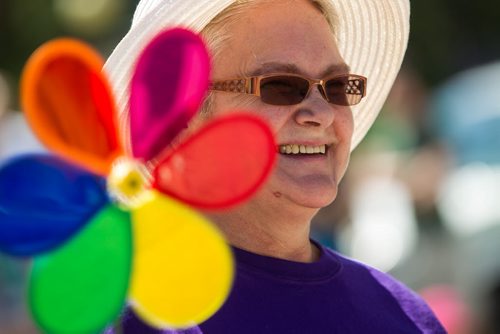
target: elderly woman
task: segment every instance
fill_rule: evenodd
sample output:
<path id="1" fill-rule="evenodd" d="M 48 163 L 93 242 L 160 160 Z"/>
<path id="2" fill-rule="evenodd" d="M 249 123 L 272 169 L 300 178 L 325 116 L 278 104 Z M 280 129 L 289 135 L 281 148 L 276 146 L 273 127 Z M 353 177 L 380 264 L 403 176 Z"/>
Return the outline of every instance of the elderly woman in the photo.
<path id="1" fill-rule="evenodd" d="M 106 65 L 117 96 L 125 96 L 133 60 L 145 42 L 162 29 L 175 25 L 187 26 L 201 33 L 212 53 L 212 88 L 201 113 L 187 131 L 194 129 L 207 120 L 235 109 L 247 109 L 267 120 L 275 134 L 277 143 L 277 166 L 267 183 L 250 201 L 227 212 L 208 215 L 223 232 L 234 250 L 237 270 L 233 289 L 227 301 L 215 315 L 195 328 L 177 331 L 181 333 L 353 333 L 442 333 L 443 329 L 430 310 L 419 297 L 389 276 L 338 254 L 309 239 L 311 219 L 320 209 L 335 200 L 340 182 L 346 171 L 351 150 L 358 144 L 372 123 L 386 97 L 401 63 L 408 36 L 409 3 L 404 0 L 141 0 L 137 9 L 131 30 L 115 50 Z M 122 327 L 125 333 L 148 333 L 156 331 L 141 322 L 132 312 L 124 317 Z M 244 94 L 227 91 L 221 83 L 228 80 L 253 80 L 257 88 Z"/>

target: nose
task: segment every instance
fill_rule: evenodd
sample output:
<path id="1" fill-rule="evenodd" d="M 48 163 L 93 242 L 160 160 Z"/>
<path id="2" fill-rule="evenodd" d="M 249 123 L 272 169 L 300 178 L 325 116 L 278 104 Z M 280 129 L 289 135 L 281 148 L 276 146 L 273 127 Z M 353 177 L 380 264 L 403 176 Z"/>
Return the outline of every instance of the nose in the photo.
<path id="1" fill-rule="evenodd" d="M 327 102 L 322 93 L 320 85 L 314 85 L 306 97 L 297 107 L 295 114 L 295 120 L 299 125 L 313 127 L 322 127 L 326 128 L 332 124 L 335 118 L 336 110 L 338 107 Z"/>

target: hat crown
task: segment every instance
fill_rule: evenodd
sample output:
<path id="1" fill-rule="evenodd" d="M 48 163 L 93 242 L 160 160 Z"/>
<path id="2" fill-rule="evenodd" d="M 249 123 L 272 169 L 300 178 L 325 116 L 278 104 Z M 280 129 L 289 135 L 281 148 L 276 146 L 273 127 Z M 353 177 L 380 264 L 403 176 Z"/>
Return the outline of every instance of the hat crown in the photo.
<path id="1" fill-rule="evenodd" d="M 163 3 L 166 6 L 170 6 L 172 5 L 177 1 L 173 0 L 146 0 L 148 1 L 141 0 L 138 4 L 134 13 L 133 19 L 132 22 L 132 28 L 136 26 L 140 21 L 151 13 L 155 11 L 153 10 Z"/>
<path id="2" fill-rule="evenodd" d="M 410 0 L 330 0 L 338 16 L 336 36 L 340 53 L 353 72 L 368 77 L 366 98 L 359 104 L 352 107 L 354 122 L 354 131 L 351 143 L 353 150 L 368 131 L 377 116 L 387 97 L 401 65 L 408 41 L 409 31 Z M 122 114 L 122 128 L 126 135 L 128 126 L 127 119 L 129 85 L 137 57 L 148 41 L 161 31 L 171 26 L 181 26 L 199 32 L 215 17 L 236 0 L 140 0 L 134 15 L 131 29 L 115 49 L 105 65 L 113 86 L 119 109 Z"/>

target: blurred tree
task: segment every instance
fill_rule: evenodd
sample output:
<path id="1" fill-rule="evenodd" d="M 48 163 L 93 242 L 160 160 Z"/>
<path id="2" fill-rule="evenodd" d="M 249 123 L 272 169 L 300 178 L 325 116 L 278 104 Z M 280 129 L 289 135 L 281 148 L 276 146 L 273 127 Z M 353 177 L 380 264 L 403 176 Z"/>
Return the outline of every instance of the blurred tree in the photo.
<path id="1" fill-rule="evenodd" d="M 17 86 L 18 82 L 19 74 L 25 62 L 33 50 L 37 46 L 46 40 L 57 36 L 58 28 L 57 22 L 52 13 L 49 0 L 1 0 L 0 5 L 0 68 L 11 84 Z M 16 90 L 12 89 L 15 96 L 10 100 L 14 107 L 17 100 Z"/>
<path id="2" fill-rule="evenodd" d="M 500 7 L 500 3 L 495 0 L 419 0 L 410 2 L 412 7 L 410 42 L 406 62 L 419 71 L 428 85 L 434 86 L 455 73 L 470 67 L 500 59 Z"/>
<path id="3" fill-rule="evenodd" d="M 0 73 L 5 76 L 11 86 L 12 95 L 10 108 L 18 109 L 18 87 L 22 68 L 33 51 L 40 45 L 50 39 L 63 36 L 69 36 L 83 39 L 98 48 L 106 57 L 129 27 L 132 15 L 138 0 L 114 0 L 88 1 L 87 5 L 100 5 L 101 12 L 93 11 L 95 24 L 87 29 L 83 26 L 76 24 L 72 25 L 67 21 L 79 16 L 69 13 L 64 18 L 62 10 L 56 10 L 56 0 L 0 0 Z M 66 8 L 74 8 L 74 10 L 82 10 L 77 0 L 66 0 L 67 3 L 72 2 L 76 4 L 72 6 L 67 5 Z M 102 24 L 103 19 L 113 23 Z M 97 31 L 96 27 L 103 28 Z"/>

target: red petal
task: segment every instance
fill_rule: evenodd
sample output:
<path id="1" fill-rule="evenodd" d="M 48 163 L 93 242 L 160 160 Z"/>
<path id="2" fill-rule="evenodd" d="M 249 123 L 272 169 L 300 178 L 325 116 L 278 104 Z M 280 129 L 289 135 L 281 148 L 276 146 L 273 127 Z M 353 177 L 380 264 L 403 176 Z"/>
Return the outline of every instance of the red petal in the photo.
<path id="1" fill-rule="evenodd" d="M 162 192 L 196 207 L 208 209 L 222 209 L 232 206 L 249 198 L 265 180 L 272 168 L 276 155 L 276 148 L 272 132 L 264 121 L 250 114 L 236 113 L 213 120 L 170 153 L 167 157 L 160 162 L 154 173 L 155 182 L 154 186 Z"/>

